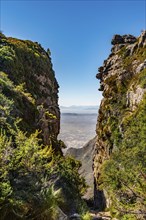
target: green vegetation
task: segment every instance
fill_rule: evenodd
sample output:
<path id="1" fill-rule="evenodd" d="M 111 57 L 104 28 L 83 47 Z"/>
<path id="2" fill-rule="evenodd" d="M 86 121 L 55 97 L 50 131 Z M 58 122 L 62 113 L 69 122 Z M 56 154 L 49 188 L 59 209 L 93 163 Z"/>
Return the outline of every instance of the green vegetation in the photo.
<path id="1" fill-rule="evenodd" d="M 49 55 L 49 48 L 47 53 L 38 43 L 34 43 L 30 41 L 24 41 L 6 37 L 0 33 L 0 220 L 32 219 L 37 220 L 58 220 L 60 209 L 65 213 L 69 213 L 72 209 L 80 212 L 81 207 L 85 205 L 81 198 L 87 187 L 84 180 L 78 173 L 81 163 L 70 157 L 64 157 L 61 150 L 65 145 L 61 140 L 57 140 L 56 121 L 59 127 L 59 119 L 57 113 L 59 114 L 57 103 L 57 95 L 58 85 L 54 73 Z M 49 144 L 45 144 L 44 139 L 45 134 Z"/>
<path id="2" fill-rule="evenodd" d="M 118 53 L 118 55 L 122 57 L 123 61 L 123 67 L 128 71 L 132 71 L 133 69 L 133 62 L 136 61 L 139 63 L 141 63 L 145 60 L 146 56 L 146 46 L 141 48 L 138 48 L 138 45 L 137 48 L 133 51 L 135 52 L 131 55 L 129 55 L 129 49 L 125 48 L 127 47 L 125 45 Z"/>
<path id="3" fill-rule="evenodd" d="M 146 175 L 145 177 L 146 169 L 146 124 L 146 96 L 145 98 L 133 116 L 129 118 L 124 126 L 125 132 L 123 138 L 122 143 L 120 143 L 117 149 L 113 152 L 110 160 L 105 161 L 101 178 L 102 184 L 101 183 L 102 188 L 106 188 L 112 201 L 112 205 L 118 212 L 121 219 L 137 219 L 138 214 L 140 216 L 139 219 L 143 219 L 143 217 L 146 213 L 145 214 L 146 196 Z"/>
<path id="4" fill-rule="evenodd" d="M 16 127 L 16 132 L 13 133 L 13 138 L 11 137 L 8 138 L 3 130 L 1 130 L 0 139 L 0 187 L 0 213 L 1 219 L 9 219 L 9 215 L 13 219 L 57 219 L 57 206 L 65 208 L 64 199 L 65 193 L 59 188 L 63 186 L 61 185 L 57 186 L 58 177 L 59 178 L 59 182 L 66 185 L 66 189 L 71 197 L 72 193 L 74 197 L 80 197 L 86 189 L 85 181 L 79 176 L 78 171 L 80 164 L 72 158 L 65 158 L 61 156 L 56 156 L 50 147 L 39 144 L 38 133 L 37 131 L 29 137 L 24 133 Z M 56 185 L 54 188 L 52 184 Z"/>
<path id="5" fill-rule="evenodd" d="M 50 124 L 51 123 L 58 120 L 56 116 L 55 104 L 50 104 L 57 102 L 58 96 L 57 97 L 58 84 L 55 78 L 54 72 L 52 68 L 51 59 L 46 51 L 36 42 L 26 41 L 13 38 L 8 38 L 1 34 L 0 35 L 0 83 L 1 91 L 6 98 L 13 102 L 13 105 L 11 105 L 11 110 L 10 117 L 17 118 L 17 117 L 21 119 L 20 125 L 22 130 L 29 134 L 33 133 L 37 129 L 42 130 L 43 123 L 40 117 L 44 114 L 42 119 L 50 120 Z M 42 106 L 41 112 L 39 112 L 39 105 Z M 51 107 L 48 112 L 48 102 Z M 6 126 L 7 121 L 2 123 Z M 49 97 L 49 102 L 45 100 Z M 39 135 L 43 137 L 43 133 Z M 49 135 L 53 135 L 53 130 L 51 134 Z M 11 125 L 13 124 L 11 121 Z"/>
<path id="6" fill-rule="evenodd" d="M 40 85 L 36 76 L 36 72 L 38 76 L 43 75 L 50 78 L 49 79 L 49 80 L 55 83 L 56 81 L 50 60 L 50 59 L 49 55 L 45 52 L 41 46 L 41 45 L 36 42 L 35 42 L 20 40 L 13 38 L 9 38 L 4 37 L 0 38 L 0 71 L 2 71 L 8 74 L 9 78 L 17 85 L 23 84 L 25 80 L 26 85 L 25 85 L 27 90 L 29 87 L 29 94 L 30 92 L 33 98 L 39 97 L 46 96 L 46 93 L 44 91 L 40 91 L 39 87 Z M 53 93 L 49 95 L 53 96 Z"/>
<path id="7" fill-rule="evenodd" d="M 98 183 L 101 189 L 105 190 L 110 200 L 110 210 L 113 216 L 123 220 L 141 220 L 145 219 L 146 213 L 145 209 L 146 203 L 146 94 L 144 94 L 143 98 L 135 107 L 135 109 L 130 109 L 127 103 L 127 93 L 131 91 L 135 92 L 137 88 L 146 89 L 146 68 L 137 74 L 133 74 L 134 69 L 133 68 L 135 61 L 138 65 L 146 59 L 145 48 L 137 48 L 131 56 L 127 55 L 127 50 L 125 45 L 117 54 L 123 59 L 123 66 L 129 75 L 126 76 L 121 82 L 113 76 L 106 79 L 106 83 L 110 86 L 109 90 L 109 94 L 105 94 L 106 99 L 104 113 L 109 116 L 105 120 L 103 115 L 101 113 L 101 137 L 107 145 L 109 150 L 110 159 L 105 160 L 102 166 L 101 175 Z M 115 83 L 116 79 L 119 83 Z"/>
<path id="8" fill-rule="evenodd" d="M 92 220 L 92 218 L 89 212 L 84 213 L 86 214 L 82 214 L 81 219 L 84 220 Z"/>
<path id="9" fill-rule="evenodd" d="M 43 146 L 39 145 L 39 139 L 37 138 L 38 132 L 34 133 L 28 139 L 25 134 L 17 128 L 17 131 L 14 136 L 16 138 L 13 142 L 11 137 L 9 138 L 5 135 L 4 131 L 1 131 L 0 138 L 0 178 L 1 182 L 0 187 L 0 213 L 1 219 L 23 219 L 27 218 L 36 219 L 41 219 L 40 216 L 44 214 L 51 219 L 53 219 L 51 212 L 54 212 L 58 203 L 59 199 L 59 191 L 55 192 L 51 185 L 50 187 L 48 181 L 52 171 L 49 168 L 53 162 L 53 155 L 51 149 L 48 148 L 47 155 L 42 153 L 44 152 Z"/>
<path id="10" fill-rule="evenodd" d="M 140 85 L 141 87 L 141 88 L 145 89 L 146 87 L 146 69 L 142 70 L 139 74 L 136 75 L 133 81 L 135 80 L 136 83 L 134 83 L 134 87 L 136 87 L 136 85 Z"/>
<path id="11" fill-rule="evenodd" d="M 11 129 L 13 128 L 14 130 L 14 124 L 16 120 L 17 116 L 18 117 L 22 119 L 20 123 L 22 130 L 29 132 L 35 131 L 33 127 L 34 123 L 34 115 L 35 115 L 37 111 L 35 106 L 35 102 L 30 93 L 26 92 L 24 88 L 24 84 L 19 85 L 15 86 L 13 82 L 9 79 L 7 74 L 3 72 L 0 72 L 0 92 L 1 90 L 0 99 L 0 127 L 6 129 L 7 133 L 11 133 Z"/>

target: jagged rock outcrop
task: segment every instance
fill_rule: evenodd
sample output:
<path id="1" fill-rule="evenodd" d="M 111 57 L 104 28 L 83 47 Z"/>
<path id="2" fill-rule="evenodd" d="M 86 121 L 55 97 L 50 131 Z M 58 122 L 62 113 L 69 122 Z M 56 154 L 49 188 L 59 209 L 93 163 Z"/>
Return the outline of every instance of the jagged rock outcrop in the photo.
<path id="1" fill-rule="evenodd" d="M 104 162 L 110 160 L 114 151 L 115 151 L 125 144 L 127 139 L 126 135 L 131 132 L 130 126 L 137 116 L 137 115 L 140 110 L 143 115 L 143 121 L 145 120 L 144 117 L 145 114 L 143 109 L 145 109 L 146 80 L 146 30 L 137 38 L 131 35 L 115 35 L 112 40 L 112 46 L 111 53 L 108 58 L 104 61 L 103 66 L 98 69 L 99 73 L 95 76 L 100 80 L 100 91 L 103 91 L 103 98 L 100 106 L 96 130 L 97 132 L 97 139 L 93 165 L 95 182 L 95 204 L 98 209 L 103 210 L 104 208 L 109 206 L 111 202 L 109 198 L 107 189 L 101 190 L 100 186 L 103 184 L 100 180 L 102 173 L 103 166 Z M 137 126 L 140 127 L 139 120 L 137 120 Z M 141 139 L 140 132 L 137 137 L 137 138 Z M 133 140 L 138 147 L 137 143 L 134 138 Z M 144 130 L 144 127 L 139 128 Z"/>
<path id="2" fill-rule="evenodd" d="M 20 123 L 21 128 L 28 133 L 31 133 L 37 129 L 41 130 L 41 136 L 45 145 L 50 144 L 50 140 L 56 140 L 60 127 L 60 111 L 58 105 L 58 88 L 59 88 L 52 66 L 51 59 L 48 53 L 36 42 L 25 40 L 21 40 L 9 37 L 6 37 L 2 34 L 0 34 L 0 71 L 5 73 L 9 80 L 14 84 L 15 90 L 19 91 L 20 95 L 15 94 L 15 96 L 9 91 L 4 90 L 4 88 L 1 88 L 7 97 L 11 99 L 12 97 L 14 103 L 12 111 L 11 109 L 11 114 L 15 118 L 19 118 L 23 120 Z"/>

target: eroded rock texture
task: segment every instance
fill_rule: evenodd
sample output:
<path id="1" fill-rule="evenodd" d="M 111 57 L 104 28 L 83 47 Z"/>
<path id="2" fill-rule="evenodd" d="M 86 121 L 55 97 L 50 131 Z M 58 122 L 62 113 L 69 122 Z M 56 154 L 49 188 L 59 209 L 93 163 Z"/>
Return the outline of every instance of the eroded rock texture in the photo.
<path id="1" fill-rule="evenodd" d="M 139 38 L 129 35 L 119 36 L 121 35 L 115 35 L 112 40 L 112 46 L 111 53 L 108 58 L 104 61 L 103 66 L 99 68 L 99 71 L 96 77 L 100 80 L 100 91 L 103 91 L 103 98 L 100 106 L 98 119 L 96 131 L 97 131 L 97 137 L 96 148 L 93 165 L 95 182 L 95 204 L 97 208 L 102 210 L 107 206 L 109 206 L 110 201 L 109 201 L 106 190 L 100 190 L 101 183 L 99 180 L 101 175 L 103 162 L 111 157 L 113 151 L 114 151 L 118 146 L 120 150 L 120 142 L 122 142 L 122 138 L 125 134 L 126 128 L 125 124 L 128 117 L 133 117 L 143 100 L 146 93 L 146 31 L 144 31 Z"/>
<path id="2" fill-rule="evenodd" d="M 60 113 L 58 105 L 58 88 L 59 88 L 52 66 L 51 59 L 48 52 L 47 52 L 36 42 L 25 40 L 21 40 L 13 38 L 7 37 L 2 34 L 0 36 L 0 69 L 12 83 L 16 91 L 15 95 L 10 92 L 3 89 L 2 93 L 4 93 L 9 99 L 13 98 L 14 105 L 11 114 L 15 118 L 19 118 L 22 120 L 20 123 L 21 128 L 29 134 L 37 129 L 41 131 L 41 136 L 45 145 L 53 141 L 51 140 L 56 140 L 60 127 Z M 17 94 L 21 92 L 21 95 Z"/>

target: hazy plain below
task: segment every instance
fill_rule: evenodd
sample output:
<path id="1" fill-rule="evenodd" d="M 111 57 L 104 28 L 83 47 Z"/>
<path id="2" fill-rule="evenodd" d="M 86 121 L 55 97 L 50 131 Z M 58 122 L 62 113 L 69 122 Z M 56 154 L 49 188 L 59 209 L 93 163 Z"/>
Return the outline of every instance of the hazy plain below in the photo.
<path id="1" fill-rule="evenodd" d="M 72 147 L 75 148 L 79 148 L 83 147 L 86 143 L 94 137 L 95 137 L 96 134 L 95 129 L 96 131 L 97 116 L 98 110 L 98 106 L 73 106 L 69 107 L 60 107 L 61 111 L 61 127 L 60 132 L 59 139 L 63 140 L 67 147 L 68 148 Z"/>

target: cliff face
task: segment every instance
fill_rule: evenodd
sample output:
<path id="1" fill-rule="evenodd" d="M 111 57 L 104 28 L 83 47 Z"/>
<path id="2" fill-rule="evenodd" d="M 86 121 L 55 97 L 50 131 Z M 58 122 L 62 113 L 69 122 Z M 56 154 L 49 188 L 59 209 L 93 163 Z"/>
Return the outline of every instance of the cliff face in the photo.
<path id="1" fill-rule="evenodd" d="M 33 42 L 26 40 L 21 40 L 13 38 L 7 37 L 2 34 L 0 36 L 0 66 L 1 78 L 7 85 L 1 84 L 1 91 L 7 99 L 11 100 L 13 104 L 11 105 L 10 114 L 13 119 L 11 124 L 14 124 L 16 117 L 21 119 L 20 125 L 22 130 L 27 131 L 28 135 L 37 129 L 42 131 L 41 135 L 44 144 L 50 144 L 50 140 L 56 139 L 59 132 L 60 126 L 60 113 L 58 105 L 58 86 L 52 66 L 51 59 L 49 55 L 49 49 L 47 53 L 37 42 Z M 6 121 L 1 121 L 1 126 L 7 126 L 8 120 Z M 6 117 L 6 112 L 1 109 L 1 116 Z"/>
<path id="2" fill-rule="evenodd" d="M 122 182 L 119 177 L 119 189 L 118 185 L 115 191 L 107 185 L 111 183 L 108 178 L 113 178 L 112 184 L 114 181 L 114 176 L 123 169 L 127 176 L 128 168 L 117 159 L 123 156 L 126 151 L 130 158 L 130 151 L 131 153 L 131 158 L 135 148 L 136 147 L 142 151 L 142 147 L 146 145 L 146 141 L 142 134 L 145 132 L 145 124 L 146 104 L 145 100 L 146 94 L 146 32 L 144 31 L 139 38 L 135 38 L 134 36 L 128 35 L 121 36 L 116 34 L 112 40 L 112 46 L 111 53 L 108 58 L 104 61 L 103 66 L 99 68 L 99 72 L 96 77 L 100 80 L 100 91 L 103 91 L 103 98 L 100 107 L 96 130 L 97 134 L 96 150 L 95 152 L 93 165 L 95 182 L 95 204 L 99 209 L 103 209 L 107 206 L 111 205 L 112 197 L 115 192 L 117 199 L 123 197 L 117 193 L 123 187 Z M 134 165 L 138 159 L 133 158 L 133 168 L 134 170 Z M 127 165 L 129 163 L 129 168 L 131 163 L 127 158 Z M 122 168 L 116 167 L 121 163 Z M 140 145 L 141 140 L 143 140 L 143 144 Z M 120 151 L 124 152 L 121 156 Z M 127 189 L 125 191 L 129 196 Z M 135 176 L 138 175 L 136 172 Z M 113 194 L 111 195 L 111 190 Z M 139 176 L 141 176 L 140 172 Z M 131 186 L 127 185 L 131 188 Z"/>
<path id="3" fill-rule="evenodd" d="M 81 198 L 86 189 L 86 185 L 84 179 L 80 176 L 78 172 L 81 165 L 79 161 L 76 161 L 72 158 L 63 156 L 61 148 L 65 145 L 61 140 L 57 140 L 57 136 L 59 132 L 60 124 L 60 113 L 58 105 L 58 85 L 52 67 L 49 50 L 45 51 L 38 43 L 26 40 L 21 40 L 13 38 L 7 37 L 0 33 L 0 208 L 0 220 L 15 219 L 15 220 L 26 219 L 33 219 L 40 220 L 47 219 L 54 220 L 69 219 L 63 212 L 69 215 L 75 212 L 81 212 L 84 203 Z"/>

